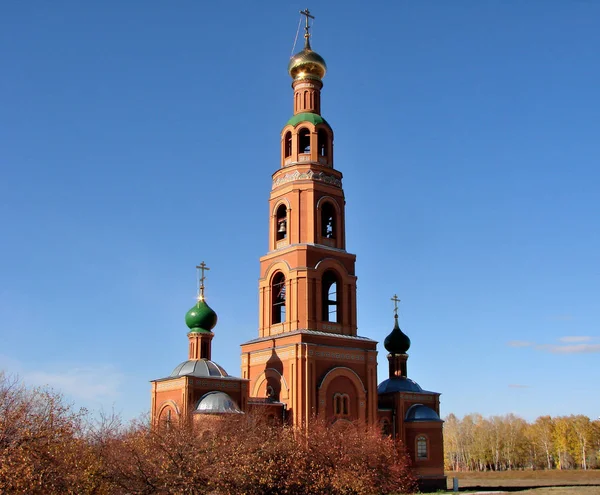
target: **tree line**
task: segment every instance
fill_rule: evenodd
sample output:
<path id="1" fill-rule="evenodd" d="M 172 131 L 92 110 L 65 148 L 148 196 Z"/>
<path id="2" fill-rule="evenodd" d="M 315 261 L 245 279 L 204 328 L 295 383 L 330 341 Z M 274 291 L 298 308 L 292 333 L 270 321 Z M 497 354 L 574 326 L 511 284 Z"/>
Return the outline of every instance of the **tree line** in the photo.
<path id="1" fill-rule="evenodd" d="M 359 495 L 390 493 L 413 493 L 416 489 L 416 481 L 406 456 L 390 438 L 382 436 L 378 429 L 349 425 L 345 428 L 332 428 L 318 421 L 301 430 L 279 425 L 274 427 L 257 415 L 238 415 L 234 418 L 206 418 L 197 424 L 151 426 L 146 419 L 125 424 L 115 415 L 94 416 L 83 410 L 75 410 L 56 392 L 43 388 L 29 389 L 17 380 L 0 372 L 0 493 L 39 495 L 153 495 L 245 494 L 249 495 L 308 494 L 326 494 Z"/>
<path id="2" fill-rule="evenodd" d="M 445 420 L 444 429 L 445 469 L 456 471 L 476 471 L 524 469 L 600 469 L 600 419 L 594 421 L 583 415 L 559 416 L 541 416 L 531 423 L 513 414 L 485 417 L 479 414 L 469 414 L 460 419 L 451 413 Z"/>

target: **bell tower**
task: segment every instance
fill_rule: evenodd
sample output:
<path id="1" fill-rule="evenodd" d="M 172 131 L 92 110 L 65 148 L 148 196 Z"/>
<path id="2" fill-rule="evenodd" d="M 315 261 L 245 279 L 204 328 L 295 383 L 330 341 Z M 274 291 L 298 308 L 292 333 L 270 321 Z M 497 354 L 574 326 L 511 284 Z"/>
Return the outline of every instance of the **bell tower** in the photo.
<path id="1" fill-rule="evenodd" d="M 301 329 L 311 329 L 351 336 L 356 335 L 356 294 L 355 255 L 346 252 L 345 229 L 345 201 L 342 186 L 342 173 L 334 169 L 333 142 L 334 134 L 332 128 L 321 115 L 321 98 L 322 80 L 327 68 L 324 59 L 310 48 L 310 35 L 306 26 L 305 48 L 290 60 L 288 70 L 293 79 L 294 115 L 288 120 L 281 133 L 281 160 L 279 169 L 273 174 L 269 206 L 269 251 L 261 260 L 259 335 L 265 337 Z"/>
<path id="2" fill-rule="evenodd" d="M 282 391 L 279 399 L 286 403 L 297 424 L 316 414 L 335 416 L 335 408 L 323 387 L 325 376 L 336 368 L 340 379 L 338 395 L 348 396 L 355 405 L 354 414 L 346 413 L 347 419 L 376 420 L 376 341 L 357 336 L 355 255 L 346 251 L 345 226 L 345 199 L 342 187 L 342 173 L 334 168 L 333 130 L 321 114 L 321 91 L 327 67 L 324 59 L 311 48 L 309 27 L 310 11 L 301 12 L 306 18 L 304 49 L 290 59 L 288 71 L 293 80 L 293 115 L 281 130 L 281 159 L 279 167 L 272 176 L 272 185 L 269 201 L 269 229 L 268 252 L 260 258 L 259 303 L 259 337 L 242 346 L 242 376 L 251 380 L 251 395 L 262 395 L 262 380 L 268 387 Z M 345 353 L 352 367 L 330 358 L 350 350 L 357 354 Z M 260 367 L 252 366 L 252 360 L 258 364 L 258 354 L 268 348 L 270 353 Z M 276 357 L 277 367 L 264 367 Z M 279 384 L 269 385 L 269 376 Z M 295 358 L 286 363 L 286 357 Z"/>

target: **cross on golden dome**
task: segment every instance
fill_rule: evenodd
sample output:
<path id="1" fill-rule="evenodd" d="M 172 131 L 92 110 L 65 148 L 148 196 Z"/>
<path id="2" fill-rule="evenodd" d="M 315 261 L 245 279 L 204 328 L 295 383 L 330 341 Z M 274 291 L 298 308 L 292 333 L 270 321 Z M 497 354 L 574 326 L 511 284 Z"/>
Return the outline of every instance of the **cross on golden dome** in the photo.
<path id="1" fill-rule="evenodd" d="M 309 41 L 310 35 L 309 28 L 310 30 L 309 22 L 309 18 L 314 20 L 314 16 L 310 14 L 310 12 L 308 8 L 307 7 L 304 11 L 300 11 L 300 14 L 305 16 L 305 36 L 304 34 L 305 40 L 305 46 L 306 48 L 310 48 L 310 43 Z"/>

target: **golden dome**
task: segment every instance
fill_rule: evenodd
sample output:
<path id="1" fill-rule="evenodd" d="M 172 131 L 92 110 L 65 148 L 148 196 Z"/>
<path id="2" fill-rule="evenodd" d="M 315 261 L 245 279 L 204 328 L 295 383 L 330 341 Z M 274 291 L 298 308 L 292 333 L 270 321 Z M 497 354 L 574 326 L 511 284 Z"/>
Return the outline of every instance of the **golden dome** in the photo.
<path id="1" fill-rule="evenodd" d="M 325 60 L 317 53 L 313 51 L 307 43 L 307 46 L 301 51 L 292 57 L 288 65 L 288 72 L 295 80 L 300 79 L 315 79 L 319 80 L 324 77 L 327 67 Z"/>

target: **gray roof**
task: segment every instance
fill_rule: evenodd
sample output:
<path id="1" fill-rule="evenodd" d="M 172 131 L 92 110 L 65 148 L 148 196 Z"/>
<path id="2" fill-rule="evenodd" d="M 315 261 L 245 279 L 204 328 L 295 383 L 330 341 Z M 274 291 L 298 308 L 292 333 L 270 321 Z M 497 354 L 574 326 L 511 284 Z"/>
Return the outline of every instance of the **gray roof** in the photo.
<path id="1" fill-rule="evenodd" d="M 387 379 L 380 383 L 377 389 L 378 394 L 401 392 L 409 392 L 440 395 L 438 393 L 425 390 L 423 390 L 419 384 L 413 380 L 407 377 L 392 377 L 394 378 Z"/>
<path id="2" fill-rule="evenodd" d="M 201 399 L 198 402 L 194 413 L 203 414 L 244 414 L 229 395 L 224 392 L 218 391 L 212 391 L 203 395 Z"/>
<path id="3" fill-rule="evenodd" d="M 422 392 L 423 390 L 418 383 L 409 378 L 405 377 L 392 377 L 394 378 L 387 379 L 380 383 L 377 390 L 378 394 L 386 393 L 399 392 L 401 391 L 406 392 Z"/>
<path id="4" fill-rule="evenodd" d="M 227 373 L 221 366 L 214 362 L 204 358 L 199 360 L 191 360 L 185 361 L 177 366 L 167 378 L 172 378 L 180 376 L 190 376 L 202 378 L 209 377 L 230 377 Z"/>
<path id="5" fill-rule="evenodd" d="M 289 332 L 287 332 L 280 334 L 278 334 L 277 337 L 285 337 L 300 334 L 314 335 L 330 337 L 334 337 L 348 339 L 352 339 L 360 341 L 369 342 L 378 342 L 374 340 L 366 337 L 360 336 L 352 336 L 333 333 L 315 330 L 303 329 L 300 329 Z M 244 344 L 248 344 L 253 343 L 272 340 L 274 336 L 267 336 L 253 339 L 244 343 Z"/>
<path id="6" fill-rule="evenodd" d="M 413 404 L 408 410 L 405 417 L 405 421 L 408 422 L 433 421 L 439 422 L 442 421 L 439 416 L 434 410 L 429 407 L 422 404 Z"/>

